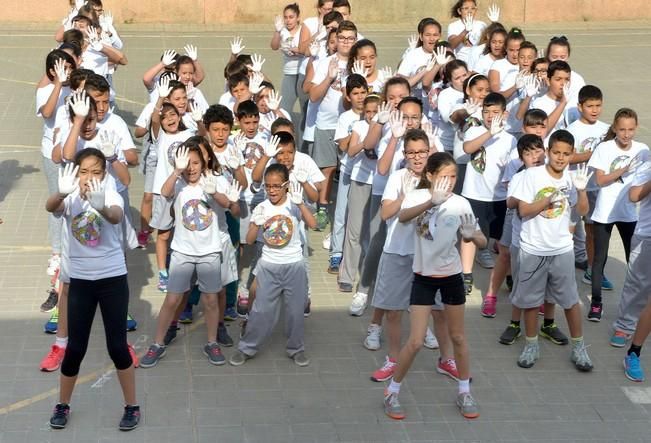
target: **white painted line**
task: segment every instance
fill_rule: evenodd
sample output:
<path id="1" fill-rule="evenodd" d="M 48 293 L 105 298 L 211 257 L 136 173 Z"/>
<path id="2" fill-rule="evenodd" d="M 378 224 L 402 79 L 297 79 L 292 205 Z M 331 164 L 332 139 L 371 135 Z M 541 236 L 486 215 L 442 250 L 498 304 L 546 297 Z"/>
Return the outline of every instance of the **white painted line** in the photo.
<path id="1" fill-rule="evenodd" d="M 621 387 L 624 393 L 632 403 L 639 404 L 651 404 L 651 387 L 639 387 L 628 386 L 624 387 Z"/>

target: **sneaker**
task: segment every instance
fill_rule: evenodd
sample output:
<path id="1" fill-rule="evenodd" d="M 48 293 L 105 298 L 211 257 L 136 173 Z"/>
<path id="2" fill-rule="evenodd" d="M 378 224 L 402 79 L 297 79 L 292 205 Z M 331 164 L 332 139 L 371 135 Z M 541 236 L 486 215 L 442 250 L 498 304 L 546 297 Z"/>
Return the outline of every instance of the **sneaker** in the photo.
<path id="1" fill-rule="evenodd" d="M 189 303 L 187 303 L 181 314 L 180 314 L 178 322 L 184 324 L 191 324 L 193 321 L 193 305 Z"/>
<path id="2" fill-rule="evenodd" d="M 477 251 L 476 259 L 477 263 L 482 267 L 486 269 L 492 269 L 495 265 L 493 257 L 489 249 L 485 248 L 486 249 L 481 249 Z"/>
<path id="3" fill-rule="evenodd" d="M 527 342 L 523 350 L 517 361 L 517 365 L 522 368 L 529 368 L 533 367 L 535 363 L 539 358 L 539 346 L 538 342 Z"/>
<path id="4" fill-rule="evenodd" d="M 427 348 L 430 349 L 437 349 L 439 348 L 439 344 L 436 337 L 433 333 L 429 327 L 428 326 L 426 333 L 426 334 L 423 345 Z"/>
<path id="5" fill-rule="evenodd" d="M 128 344 L 128 348 L 130 355 L 132 359 L 132 363 L 135 369 L 139 367 L 139 360 L 135 351 L 135 348 L 130 344 Z"/>
<path id="6" fill-rule="evenodd" d="M 318 231 L 323 231 L 326 227 L 328 224 L 328 215 L 325 209 L 321 208 L 316 212 L 315 216 L 317 225 L 315 230 Z"/>
<path id="7" fill-rule="evenodd" d="M 393 419 L 400 420 L 404 419 L 405 415 L 401 405 L 398 399 L 398 394 L 394 393 L 389 393 L 385 391 L 384 400 L 384 410 L 386 415 Z"/>
<path id="8" fill-rule="evenodd" d="M 551 325 L 547 326 L 541 326 L 540 330 L 539 335 L 549 340 L 553 343 L 557 345 L 568 345 L 569 341 L 566 335 L 562 333 L 556 324 L 552 323 Z"/>
<path id="9" fill-rule="evenodd" d="M 141 358 L 140 363 L 140 367 L 145 368 L 150 368 L 154 366 L 165 356 L 166 352 L 166 347 L 153 343 L 149 348 L 146 354 Z"/>
<path id="10" fill-rule="evenodd" d="M 208 358 L 208 360 L 211 364 L 219 366 L 225 364 L 226 360 L 220 349 L 219 344 L 215 343 L 210 343 L 203 346 L 203 351 L 204 355 Z"/>
<path id="11" fill-rule="evenodd" d="M 544 304 L 542 305 L 540 305 L 538 311 L 538 315 L 540 316 L 544 316 L 545 311 L 544 308 Z"/>
<path id="12" fill-rule="evenodd" d="M 51 428 L 56 429 L 64 429 L 67 423 L 70 412 L 70 408 L 68 404 L 58 403 L 55 407 L 52 415 L 49 422 Z"/>
<path id="13" fill-rule="evenodd" d="M 643 369 L 642 369 L 639 358 L 635 353 L 629 353 L 625 358 L 623 362 L 625 370 L 625 376 L 630 380 L 636 382 L 643 382 L 645 378 Z"/>
<path id="14" fill-rule="evenodd" d="M 137 233 L 138 248 L 142 249 L 146 248 L 149 241 L 150 232 L 144 230 Z"/>
<path id="15" fill-rule="evenodd" d="M 517 339 L 521 336 L 521 328 L 518 324 L 510 323 L 501 335 L 499 339 L 499 343 L 506 345 L 510 345 L 514 344 Z"/>
<path id="16" fill-rule="evenodd" d="M 331 240 L 331 233 L 328 233 L 324 238 L 322 242 L 322 248 L 326 250 L 330 250 Z"/>
<path id="17" fill-rule="evenodd" d="M 342 260 L 342 256 L 337 255 L 335 256 L 331 256 L 329 260 L 329 266 L 327 270 L 329 274 L 337 275 L 339 272 L 340 265 Z"/>
<path id="18" fill-rule="evenodd" d="M 571 355 L 571 360 L 574 364 L 577 370 L 584 372 L 588 372 L 593 369 L 593 365 L 588 355 L 587 351 L 587 347 L 583 341 L 578 344 L 573 344 Z"/>
<path id="19" fill-rule="evenodd" d="M 614 286 L 612 282 L 608 279 L 606 275 L 604 274 L 602 278 L 602 290 L 605 290 L 610 291 L 614 290 Z M 584 273 L 582 280 L 583 283 L 590 285 L 592 284 L 591 270 L 589 267 Z"/>
<path id="20" fill-rule="evenodd" d="M 138 325 L 136 320 L 129 314 L 127 314 L 126 325 L 126 330 L 129 331 L 134 331 L 136 330 Z"/>
<path id="21" fill-rule="evenodd" d="M 249 293 L 247 289 L 243 288 L 239 288 L 238 293 L 236 307 L 239 317 L 243 317 L 247 315 L 249 310 Z"/>
<path id="22" fill-rule="evenodd" d="M 610 339 L 610 345 L 614 347 L 621 348 L 625 346 L 627 341 L 631 338 L 631 335 L 623 331 L 615 330 L 613 334 Z"/>
<path id="23" fill-rule="evenodd" d="M 351 293 L 353 289 L 353 285 L 349 283 L 338 282 L 338 288 L 339 292 Z"/>
<path id="24" fill-rule="evenodd" d="M 218 326 L 217 333 L 217 342 L 221 345 L 227 347 L 232 347 L 234 343 L 232 338 L 231 338 L 225 325 L 222 324 Z"/>
<path id="25" fill-rule="evenodd" d="M 167 292 L 167 288 L 169 277 L 167 273 L 163 274 L 163 273 L 159 271 L 158 276 L 158 283 L 157 287 L 159 291 L 165 293 Z"/>
<path id="26" fill-rule="evenodd" d="M 441 374 L 446 375 L 453 379 L 453 380 L 458 381 L 459 379 L 459 375 L 455 359 L 450 359 L 442 360 L 440 357 L 437 364 L 436 371 Z"/>
<path id="27" fill-rule="evenodd" d="M 483 317 L 490 318 L 494 318 L 496 315 L 496 311 L 497 297 L 493 295 L 486 295 L 483 300 L 480 313 Z"/>
<path id="28" fill-rule="evenodd" d="M 576 260 L 575 261 L 575 268 L 585 271 L 588 269 L 588 264 L 587 260 L 580 261 Z"/>
<path id="29" fill-rule="evenodd" d="M 357 316 L 362 316 L 367 306 L 367 299 L 369 295 L 357 292 L 353 297 L 351 303 L 349 307 L 349 311 L 350 315 Z"/>
<path id="30" fill-rule="evenodd" d="M 60 347 L 53 343 L 49 352 L 43 359 L 40 364 L 40 370 L 44 372 L 51 372 L 55 371 L 59 369 L 65 353 L 65 348 Z"/>
<path id="31" fill-rule="evenodd" d="M 246 354 L 238 350 L 233 354 L 232 354 L 229 360 L 230 365 L 235 366 L 240 366 L 244 364 L 247 360 L 253 358 L 253 357 Z"/>
<path id="32" fill-rule="evenodd" d="M 305 367 L 309 365 L 310 364 L 310 360 L 305 354 L 303 351 L 298 351 L 300 352 L 295 353 L 291 358 L 297 366 L 301 367 Z"/>
<path id="33" fill-rule="evenodd" d="M 365 348 L 372 351 L 379 350 L 381 346 L 381 340 L 382 326 L 376 324 L 370 323 L 367 329 L 367 335 L 363 342 Z"/>
<path id="34" fill-rule="evenodd" d="M 397 365 L 397 361 L 386 356 L 384 365 L 378 369 L 373 372 L 370 378 L 372 381 L 379 382 L 383 382 L 390 379 L 393 375 L 394 372 Z"/>
<path id="35" fill-rule="evenodd" d="M 469 419 L 473 419 L 479 417 L 479 414 L 477 402 L 475 400 L 469 392 L 460 393 L 457 398 L 456 403 L 460 411 L 461 415 L 465 418 Z"/>
<path id="36" fill-rule="evenodd" d="M 505 281 L 507 288 L 509 292 L 512 292 L 513 288 L 513 279 L 511 275 L 507 275 Z"/>
<path id="37" fill-rule="evenodd" d="M 124 413 L 120 421 L 119 426 L 119 430 L 124 431 L 129 431 L 134 429 L 138 426 L 140 419 L 140 407 L 136 405 L 134 406 L 127 405 L 124 409 Z"/>
<path id="38" fill-rule="evenodd" d="M 464 275 L 463 280 L 465 293 L 466 295 L 470 295 L 472 293 L 474 280 L 472 274 L 468 274 L 470 275 Z"/>
<path id="39" fill-rule="evenodd" d="M 311 299 L 308 298 L 304 308 L 304 317 L 306 318 L 310 316 L 311 314 Z"/>
<path id="40" fill-rule="evenodd" d="M 603 307 L 601 303 L 592 303 L 587 317 L 588 321 L 595 322 L 600 322 L 603 314 Z"/>
<path id="41" fill-rule="evenodd" d="M 53 276 L 56 274 L 60 267 L 61 260 L 61 256 L 58 254 L 52 254 L 49 260 L 48 261 L 48 265 L 47 270 L 46 272 L 48 276 Z"/>
<path id="42" fill-rule="evenodd" d="M 55 308 L 52 312 L 52 313 L 48 321 L 45 323 L 44 328 L 44 332 L 50 334 L 56 334 L 56 333 L 58 329 L 58 323 L 59 317 L 58 308 Z"/>
<path id="43" fill-rule="evenodd" d="M 224 320 L 227 321 L 234 321 L 238 319 L 239 317 L 239 313 L 238 315 L 236 308 L 233 306 L 226 307 L 226 308 L 224 312 Z"/>
<path id="44" fill-rule="evenodd" d="M 41 304 L 40 309 L 41 312 L 50 312 L 55 309 L 58 303 L 58 292 L 53 287 L 47 291 L 48 295 L 46 300 Z"/>
<path id="45" fill-rule="evenodd" d="M 164 338 L 163 342 L 164 346 L 167 346 L 173 342 L 177 336 L 178 326 L 174 323 L 169 326 Z"/>

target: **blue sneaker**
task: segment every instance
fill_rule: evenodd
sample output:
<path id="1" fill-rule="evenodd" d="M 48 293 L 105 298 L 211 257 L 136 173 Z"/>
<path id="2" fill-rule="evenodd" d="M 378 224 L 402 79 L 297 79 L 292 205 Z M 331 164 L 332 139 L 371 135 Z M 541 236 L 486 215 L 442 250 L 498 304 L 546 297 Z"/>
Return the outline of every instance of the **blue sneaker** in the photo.
<path id="1" fill-rule="evenodd" d="M 328 273 L 337 275 L 339 272 L 340 264 L 342 260 L 342 256 L 338 255 L 334 255 L 336 256 L 331 256 L 329 260 L 329 266 L 327 270 Z"/>
<path id="2" fill-rule="evenodd" d="M 614 290 L 614 286 L 612 282 L 608 279 L 606 275 L 604 273 L 602 280 L 602 290 L 605 290 L 610 291 Z M 586 284 L 591 285 L 592 281 L 591 269 L 589 267 L 584 273 L 583 277 L 582 278 L 582 282 Z"/>
<path id="3" fill-rule="evenodd" d="M 643 382 L 645 378 L 644 376 L 644 372 L 641 366 L 639 358 L 635 353 L 629 353 L 625 358 L 623 362 L 625 370 L 625 376 L 630 380 L 636 382 Z"/>
<path id="4" fill-rule="evenodd" d="M 129 314 L 127 314 L 126 327 L 128 332 L 129 331 L 134 331 L 136 330 L 138 325 L 136 320 Z"/>
<path id="5" fill-rule="evenodd" d="M 56 333 L 58 329 L 58 321 L 59 319 L 58 308 L 55 308 L 52 313 L 50 319 L 45 323 L 44 328 L 44 332 L 50 334 L 56 334 Z"/>
<path id="6" fill-rule="evenodd" d="M 233 321 L 238 320 L 239 316 L 235 307 L 231 306 L 230 307 L 226 307 L 224 314 L 224 320 L 229 321 Z"/>
<path id="7" fill-rule="evenodd" d="M 625 332 L 617 330 L 616 329 L 610 339 L 610 345 L 614 347 L 620 348 L 625 347 L 627 341 L 630 337 L 630 335 Z"/>
<path id="8" fill-rule="evenodd" d="M 193 305 L 189 303 L 187 303 L 184 309 L 180 315 L 178 322 L 184 324 L 191 324 L 193 321 L 193 315 L 192 308 L 193 310 Z"/>
<path id="9" fill-rule="evenodd" d="M 157 287 L 159 291 L 165 293 L 167 292 L 167 288 L 169 277 L 167 272 L 165 272 L 159 271 L 158 276 L 158 283 Z"/>

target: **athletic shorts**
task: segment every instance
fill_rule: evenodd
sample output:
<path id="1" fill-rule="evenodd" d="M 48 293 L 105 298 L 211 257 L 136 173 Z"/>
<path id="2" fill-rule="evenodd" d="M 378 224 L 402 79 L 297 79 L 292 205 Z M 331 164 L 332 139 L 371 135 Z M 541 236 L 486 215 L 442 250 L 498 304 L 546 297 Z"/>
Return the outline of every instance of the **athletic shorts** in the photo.
<path id="1" fill-rule="evenodd" d="M 512 241 L 513 227 L 513 216 L 517 216 L 515 209 L 507 209 L 505 214 L 502 232 L 501 238 L 499 239 L 499 243 L 503 246 L 507 248 L 511 246 Z"/>
<path id="2" fill-rule="evenodd" d="M 154 194 L 153 198 L 152 217 L 149 224 L 152 228 L 160 230 L 170 230 L 174 225 L 174 219 L 171 214 L 172 206 L 173 202 L 158 194 Z"/>
<path id="3" fill-rule="evenodd" d="M 335 130 L 323 130 L 316 128 L 314 136 L 315 139 L 313 148 L 312 157 L 319 168 L 336 167 L 338 163 L 338 147 L 334 140 Z"/>
<path id="4" fill-rule="evenodd" d="M 462 273 L 440 278 L 429 277 L 414 273 L 410 301 L 410 305 L 417 305 L 432 306 L 437 305 L 436 294 L 440 290 L 441 299 L 440 302 L 444 305 L 462 305 L 466 303 L 466 298 L 462 275 Z"/>
<path id="5" fill-rule="evenodd" d="M 499 240 L 502 236 L 503 229 L 506 211 L 506 201 L 494 201 L 490 202 L 475 200 L 467 198 L 470 204 L 474 214 L 478 221 L 481 230 L 485 237 Z"/>
<path id="6" fill-rule="evenodd" d="M 383 252 L 380 258 L 377 270 L 377 276 L 371 306 L 382 309 L 389 310 L 406 310 L 409 308 L 413 277 L 413 255 L 409 255 L 405 256 Z"/>
<path id="7" fill-rule="evenodd" d="M 196 273 L 196 283 L 202 293 L 217 293 L 223 288 L 221 277 L 222 255 L 218 252 L 202 256 L 190 256 L 173 250 L 171 257 L 169 268 L 168 293 L 182 294 L 191 289 L 194 274 Z"/>

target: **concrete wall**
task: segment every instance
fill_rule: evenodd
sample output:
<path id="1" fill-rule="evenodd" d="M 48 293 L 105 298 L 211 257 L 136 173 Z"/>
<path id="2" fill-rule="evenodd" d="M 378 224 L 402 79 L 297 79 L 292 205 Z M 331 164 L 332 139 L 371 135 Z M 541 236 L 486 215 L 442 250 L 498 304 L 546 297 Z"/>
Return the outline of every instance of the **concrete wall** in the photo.
<path id="1" fill-rule="evenodd" d="M 112 11 L 118 23 L 190 23 L 211 24 L 268 23 L 271 29 L 273 16 L 281 12 L 283 6 L 292 0 L 105 0 L 105 8 Z M 495 2 L 502 7 L 502 22 L 509 24 L 552 22 L 566 22 L 628 20 L 642 20 L 651 18 L 651 9 L 647 0 L 498 0 Z M 354 21 L 367 24 L 382 23 L 413 23 L 424 16 L 432 16 L 444 22 L 448 21 L 452 0 L 351 0 Z M 64 0 L 2 0 L 1 22 L 51 22 L 60 20 L 66 14 L 68 1 Z M 305 18 L 314 14 L 316 0 L 298 0 Z M 484 13 L 491 0 L 482 0 L 480 10 Z"/>

